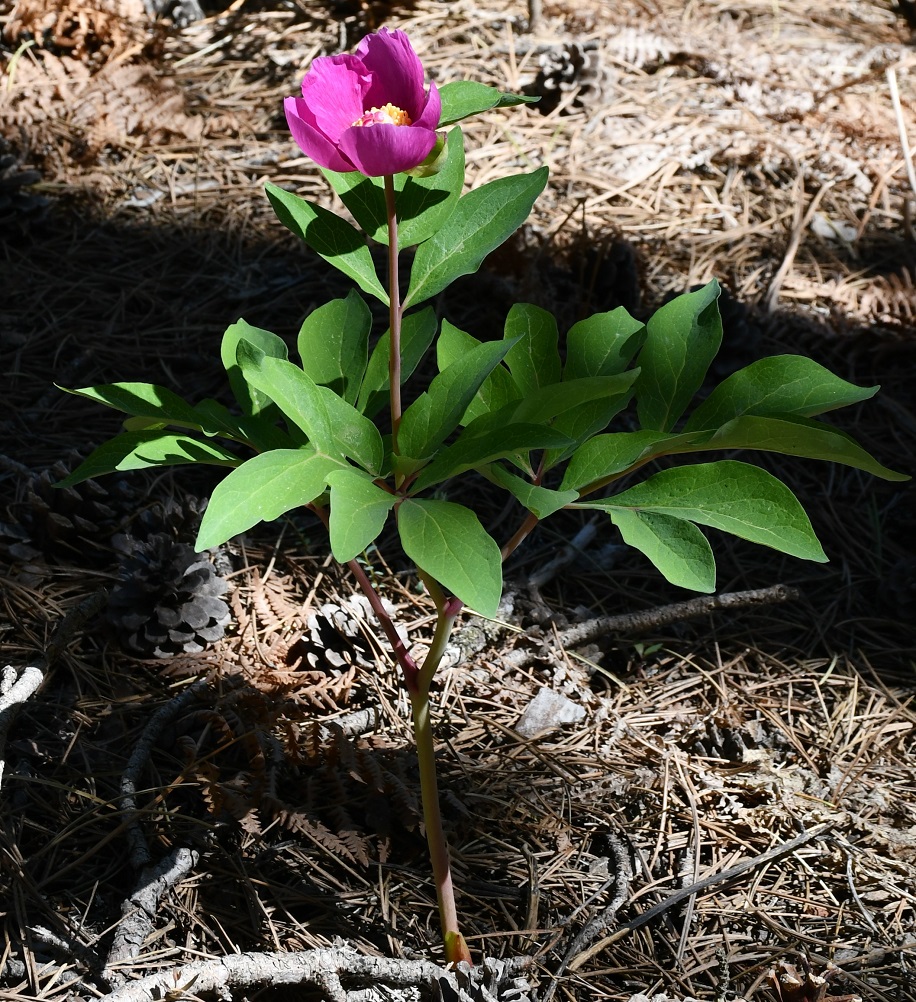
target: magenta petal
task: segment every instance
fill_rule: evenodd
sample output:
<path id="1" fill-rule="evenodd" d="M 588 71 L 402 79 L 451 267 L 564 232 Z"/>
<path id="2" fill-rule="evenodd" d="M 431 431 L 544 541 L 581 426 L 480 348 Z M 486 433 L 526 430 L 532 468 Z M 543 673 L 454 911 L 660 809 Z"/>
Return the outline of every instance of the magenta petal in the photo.
<path id="1" fill-rule="evenodd" d="M 414 127 L 425 129 L 437 129 L 441 115 L 441 97 L 435 82 L 430 82 L 429 93 L 426 99 L 426 104 L 421 114 L 413 123 Z"/>
<path id="2" fill-rule="evenodd" d="M 414 127 L 380 124 L 348 129 L 341 137 L 339 143 L 341 151 L 361 173 L 373 177 L 399 173 L 417 166 L 424 161 L 432 150 L 436 140 L 436 132 Z"/>
<path id="3" fill-rule="evenodd" d="M 299 115 L 307 123 L 312 125 L 333 142 L 345 130 L 361 117 L 364 111 L 364 97 L 370 86 L 370 74 L 358 59 L 350 55 L 340 55 L 331 57 L 321 57 L 314 60 L 302 84 L 302 98 L 307 110 Z"/>
<path id="4" fill-rule="evenodd" d="M 368 107 L 382 107 L 388 102 L 405 111 L 414 122 L 419 118 L 425 102 L 424 72 L 422 64 L 404 31 L 381 28 L 378 33 L 366 36 L 359 44 L 356 55 L 372 74 L 371 85 L 365 97 Z"/>
<path id="5" fill-rule="evenodd" d="M 304 113 L 307 117 L 309 110 L 304 99 L 289 97 L 284 100 L 284 108 L 289 127 L 295 141 L 305 154 L 315 161 L 319 166 L 339 172 L 351 172 L 358 169 L 342 155 L 336 146 L 313 125 L 302 117 Z"/>

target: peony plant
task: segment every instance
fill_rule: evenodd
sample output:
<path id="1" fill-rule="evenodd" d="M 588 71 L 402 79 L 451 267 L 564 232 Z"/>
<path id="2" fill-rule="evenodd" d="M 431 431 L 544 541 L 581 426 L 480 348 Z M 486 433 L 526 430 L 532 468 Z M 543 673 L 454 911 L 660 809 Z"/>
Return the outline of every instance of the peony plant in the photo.
<path id="1" fill-rule="evenodd" d="M 603 510 L 626 544 L 641 552 L 670 583 L 704 593 L 715 589 L 715 560 L 701 526 L 709 526 L 813 562 L 827 558 L 800 503 L 781 481 L 759 467 L 731 458 L 695 463 L 693 454 L 757 450 L 846 464 L 891 481 L 909 479 L 882 466 L 847 434 L 818 419 L 826 412 L 870 398 L 878 388 L 853 386 L 804 356 L 783 355 L 761 359 L 725 379 L 699 402 L 694 402 L 723 337 L 716 281 L 667 303 L 644 322 L 620 308 L 579 321 L 561 337 L 553 315 L 524 302 L 509 308 L 502 338 L 484 341 L 442 319 L 428 303 L 460 276 L 469 274 L 524 221 L 547 182 L 547 167 L 502 178 L 465 191 L 464 137 L 458 122 L 474 114 L 531 100 L 470 81 L 430 84 L 405 33 L 384 29 L 362 40 L 355 54 L 314 59 L 299 96 L 284 102 L 290 130 L 359 225 L 271 183 L 265 189 L 280 221 L 358 288 L 313 310 L 298 330 L 296 362 L 285 339 L 240 320 L 226 330 L 220 349 L 235 405 L 208 399 L 191 404 L 161 385 L 121 382 L 69 391 L 127 413 L 123 432 L 94 451 L 62 484 L 71 485 L 111 471 L 180 464 L 209 463 L 229 471 L 210 498 L 196 544 L 201 552 L 301 507 L 313 512 L 327 527 L 332 555 L 348 568 L 373 607 L 410 698 L 427 832 L 447 960 L 471 960 L 460 930 L 437 791 L 429 691 L 462 608 L 493 617 L 502 594 L 502 563 L 542 521 L 563 508 Z M 426 657 L 415 661 L 383 604 L 369 566 L 373 545 L 390 519 L 438 614 Z M 498 540 L 469 506 L 448 499 L 450 482 L 462 477 L 480 478 L 514 498 L 520 514 L 516 531 Z M 433 346 L 438 374 L 403 408 L 401 389 Z M 388 307 L 388 329 L 376 337 L 366 296 Z M 378 275 L 369 244 L 387 246 L 386 279 Z M 414 248 L 405 294 L 400 293 L 401 250 Z M 646 477 L 642 469 L 661 457 L 685 457 Z"/>

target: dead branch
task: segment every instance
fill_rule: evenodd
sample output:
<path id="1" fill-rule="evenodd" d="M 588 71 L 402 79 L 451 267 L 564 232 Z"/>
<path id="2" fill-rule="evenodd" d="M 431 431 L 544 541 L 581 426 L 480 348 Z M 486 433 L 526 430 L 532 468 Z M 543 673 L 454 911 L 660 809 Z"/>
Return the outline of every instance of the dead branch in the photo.
<path id="1" fill-rule="evenodd" d="M 633 874 L 628 852 L 617 838 L 611 838 L 610 845 L 614 866 L 614 873 L 603 888 L 613 887 L 613 894 L 608 904 L 581 929 L 571 942 L 560 964 L 540 999 L 540 1002 L 549 1002 L 555 992 L 559 979 L 563 976 L 573 960 L 592 942 L 605 932 L 626 900 Z"/>
<path id="2" fill-rule="evenodd" d="M 568 965 L 569 971 L 575 971 L 591 958 L 630 933 L 646 925 L 672 908 L 691 897 L 712 887 L 730 882 L 750 871 L 758 869 L 794 852 L 802 846 L 820 837 L 834 827 L 833 821 L 814 826 L 785 843 L 775 846 L 761 854 L 723 871 L 708 876 L 688 886 L 680 888 L 660 902 L 577 956 Z"/>
<path id="3" fill-rule="evenodd" d="M 559 642 L 564 648 L 579 646 L 609 635 L 641 632 L 720 610 L 775 604 L 799 598 L 797 590 L 781 583 L 767 588 L 700 597 L 647 610 L 615 616 L 592 618 L 558 633 Z M 513 668 L 523 667 L 539 656 L 539 650 L 516 650 L 505 656 L 504 663 Z"/>
<path id="4" fill-rule="evenodd" d="M 121 806 L 128 820 L 127 835 L 131 862 L 135 870 L 141 870 L 150 864 L 152 859 L 146 839 L 139 822 L 139 811 L 136 800 L 137 785 L 142 771 L 147 763 L 152 749 L 165 727 L 188 705 L 193 702 L 207 685 L 207 679 L 199 679 L 159 708 L 150 718 L 133 751 L 121 779 Z"/>
<path id="5" fill-rule="evenodd" d="M 0 785 L 1 787 L 5 762 L 3 756 L 7 735 L 16 712 L 39 688 L 49 667 L 57 660 L 63 650 L 80 628 L 103 608 L 107 597 L 107 592 L 100 590 L 87 598 L 66 614 L 55 629 L 43 655 L 36 658 L 32 663 L 19 668 L 12 665 L 5 665 L 0 674 Z"/>
<path id="6" fill-rule="evenodd" d="M 180 846 L 157 864 L 143 869 L 137 887 L 131 896 L 122 903 L 122 914 L 106 961 L 103 977 L 109 985 L 122 985 L 126 977 L 115 967 L 132 961 L 138 956 L 147 937 L 154 931 L 156 914 L 159 902 L 166 892 L 173 887 L 189 873 L 198 862 L 199 856 L 197 852 Z"/>
<path id="7" fill-rule="evenodd" d="M 164 998 L 179 999 L 184 992 L 218 992 L 221 998 L 230 998 L 233 991 L 248 989 L 256 985 L 307 984 L 324 992 L 328 1002 L 346 1002 L 353 995 L 343 990 L 341 979 L 357 983 L 364 988 L 381 985 L 393 987 L 448 985 L 461 998 L 461 982 L 469 979 L 474 973 L 463 972 L 463 978 L 429 961 L 405 960 L 366 956 L 344 947 L 288 953 L 271 952 L 236 954 L 208 961 L 202 961 L 159 972 L 124 986 L 108 996 L 110 1002 L 150 1002 Z M 490 990 L 510 981 L 528 962 L 527 958 L 514 958 L 508 961 L 487 961 L 478 969 L 486 981 L 489 973 Z M 352 984 L 352 994 L 360 994 L 360 988 Z"/>
<path id="8" fill-rule="evenodd" d="M 151 865 L 151 854 L 139 820 L 136 792 L 140 775 L 147 763 L 152 749 L 165 727 L 189 704 L 195 700 L 207 684 L 207 679 L 199 679 L 159 708 L 152 716 L 144 729 L 121 778 L 121 805 L 129 822 L 126 829 L 131 864 L 140 874 L 135 890 L 122 904 L 121 913 L 102 976 L 109 985 L 119 987 L 126 980 L 117 967 L 135 959 L 139 954 L 146 939 L 154 931 L 156 913 L 160 899 L 193 869 L 200 854 L 185 847 L 178 847 L 156 865 Z"/>

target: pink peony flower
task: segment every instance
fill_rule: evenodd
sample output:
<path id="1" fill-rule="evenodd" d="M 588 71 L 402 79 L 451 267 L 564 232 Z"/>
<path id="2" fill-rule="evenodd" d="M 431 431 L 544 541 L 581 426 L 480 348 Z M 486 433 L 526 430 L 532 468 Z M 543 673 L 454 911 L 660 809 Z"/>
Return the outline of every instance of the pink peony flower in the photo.
<path id="1" fill-rule="evenodd" d="M 284 108 L 293 137 L 302 150 L 320 166 L 339 172 L 358 171 L 370 177 L 394 174 L 417 167 L 429 156 L 436 142 L 436 130 L 441 112 L 441 100 L 434 82 L 425 90 L 423 66 L 403 31 L 383 28 L 361 40 L 355 55 L 345 54 L 315 59 L 303 81 L 301 98 L 285 98 Z"/>

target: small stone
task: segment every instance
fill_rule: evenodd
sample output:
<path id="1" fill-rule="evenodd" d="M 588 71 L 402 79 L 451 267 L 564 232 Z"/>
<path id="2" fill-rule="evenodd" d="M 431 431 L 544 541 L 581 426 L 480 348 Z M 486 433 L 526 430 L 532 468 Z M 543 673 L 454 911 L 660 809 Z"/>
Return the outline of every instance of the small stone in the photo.
<path id="1" fill-rule="evenodd" d="M 562 695 L 547 688 L 541 688 L 524 710 L 516 726 L 516 731 L 524 737 L 531 737 L 551 731 L 564 724 L 580 722 L 586 715 L 585 708 Z"/>

